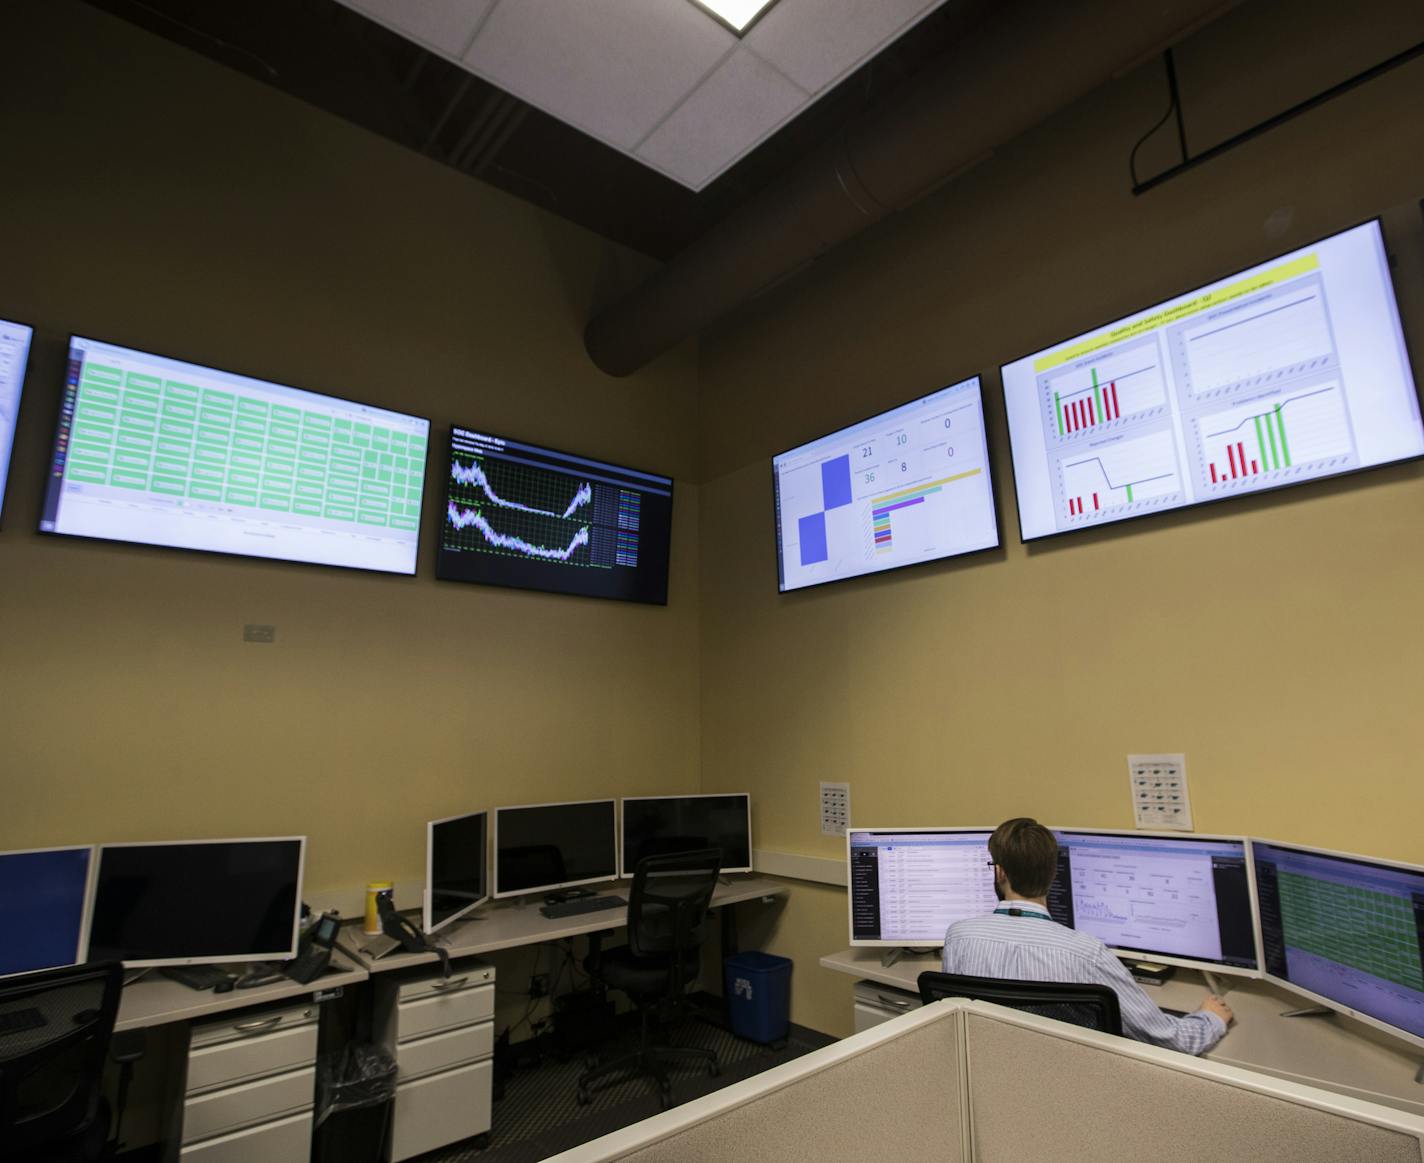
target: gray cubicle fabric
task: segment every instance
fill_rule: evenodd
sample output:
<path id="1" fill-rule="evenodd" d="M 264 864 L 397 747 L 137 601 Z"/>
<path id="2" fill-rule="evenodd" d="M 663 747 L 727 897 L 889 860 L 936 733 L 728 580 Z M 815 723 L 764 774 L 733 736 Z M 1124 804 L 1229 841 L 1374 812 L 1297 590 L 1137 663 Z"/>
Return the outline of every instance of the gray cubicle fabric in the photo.
<path id="1" fill-rule="evenodd" d="M 742 1105 L 675 1132 L 654 1143 L 620 1156 L 631 1163 L 724 1163 L 728 1160 L 835 1160 L 867 1148 L 878 1158 L 932 1159 L 939 1163 L 962 1163 L 961 1068 L 957 1030 L 959 1015 L 950 1015 L 950 1020 L 935 1022 L 850 1058 L 830 1063 L 811 1078 L 760 1094 Z"/>
<path id="2" fill-rule="evenodd" d="M 1218 1163 L 1222 1160 L 1289 1160 L 1293 1163 L 1337 1163 L 1344 1160 L 1378 1163 L 1421 1163 L 1420 1142 L 1416 1137 L 1092 1046 L 969 1012 L 967 1019 L 971 1122 L 976 1162 L 1007 1163 L 1036 1158 L 1073 1163 L 1152 1159 L 1182 1163 Z"/>

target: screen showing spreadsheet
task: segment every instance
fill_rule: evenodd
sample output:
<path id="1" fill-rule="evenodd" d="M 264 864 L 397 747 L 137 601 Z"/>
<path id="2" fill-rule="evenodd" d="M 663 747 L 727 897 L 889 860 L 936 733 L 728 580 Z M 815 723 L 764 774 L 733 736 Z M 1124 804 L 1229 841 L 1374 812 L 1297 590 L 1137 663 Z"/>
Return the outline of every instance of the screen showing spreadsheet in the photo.
<path id="1" fill-rule="evenodd" d="M 996 547 L 999 537 L 984 427 L 980 381 L 976 376 L 774 456 L 772 464 L 778 558 L 778 582 L 782 592 Z"/>
<path id="2" fill-rule="evenodd" d="M 1420 868 L 1253 840 L 1265 974 L 1314 998 L 1424 1043 L 1424 868 Z"/>
<path id="3" fill-rule="evenodd" d="M 991 830 L 945 829 L 899 830 L 852 830 L 848 832 L 850 929 L 852 945 L 942 946 L 948 925 L 959 920 L 991 913 L 997 904 L 987 845 Z"/>
<path id="4" fill-rule="evenodd" d="M 1115 951 L 1249 975 L 1258 970 L 1246 841 L 1239 838 L 1214 838 L 1062 830 L 1055 832 L 1059 845 L 1059 869 L 1049 895 L 1050 909 L 1062 923 L 1098 938 Z"/>
<path id="5" fill-rule="evenodd" d="M 425 419 L 76 336 L 71 338 L 65 383 L 40 528 L 42 532 L 408 574 L 415 573 L 429 425 Z"/>
<path id="6" fill-rule="evenodd" d="M 1002 376 L 1022 537 L 1024 541 L 1324 478 L 1424 455 L 1424 430 L 1380 224 L 1373 220 L 1126 316 L 1005 365 Z"/>

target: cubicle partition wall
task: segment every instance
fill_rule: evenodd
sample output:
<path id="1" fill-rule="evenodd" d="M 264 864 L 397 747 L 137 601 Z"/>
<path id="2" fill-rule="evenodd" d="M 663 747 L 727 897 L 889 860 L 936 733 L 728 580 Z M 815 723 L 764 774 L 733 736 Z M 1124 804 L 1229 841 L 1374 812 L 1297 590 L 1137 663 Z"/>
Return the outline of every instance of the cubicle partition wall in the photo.
<path id="1" fill-rule="evenodd" d="M 1370 1159 L 1374 1163 L 1420 1163 L 1424 1158 L 1424 1119 L 1400 1111 L 982 1002 L 951 1000 L 926 1007 L 741 1083 L 555 1157 L 563 1163 L 700 1163 L 733 1158 L 842 1158 L 858 1153 L 981 1163 L 1037 1158 L 1076 1161 L 1154 1157 L 1179 1161 L 1280 1158 L 1299 1163 Z"/>

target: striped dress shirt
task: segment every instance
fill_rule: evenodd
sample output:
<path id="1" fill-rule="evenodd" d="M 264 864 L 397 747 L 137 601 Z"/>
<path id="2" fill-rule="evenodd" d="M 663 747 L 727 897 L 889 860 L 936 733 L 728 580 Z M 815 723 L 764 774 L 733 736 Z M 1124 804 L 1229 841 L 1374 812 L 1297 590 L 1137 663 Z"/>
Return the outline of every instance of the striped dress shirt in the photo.
<path id="1" fill-rule="evenodd" d="M 1113 989 L 1119 999 L 1124 1034 L 1138 1040 L 1192 1054 L 1200 1054 L 1213 1046 L 1227 1030 L 1224 1021 L 1218 1015 L 1198 1011 L 1179 1018 L 1163 1013 L 1100 939 L 1053 922 L 1045 909 L 1033 903 L 1016 900 L 1010 903 L 1026 915 L 1015 917 L 998 913 L 956 922 L 947 931 L 943 953 L 943 969 L 947 973 L 1009 979 L 1051 982 L 1104 984 Z"/>

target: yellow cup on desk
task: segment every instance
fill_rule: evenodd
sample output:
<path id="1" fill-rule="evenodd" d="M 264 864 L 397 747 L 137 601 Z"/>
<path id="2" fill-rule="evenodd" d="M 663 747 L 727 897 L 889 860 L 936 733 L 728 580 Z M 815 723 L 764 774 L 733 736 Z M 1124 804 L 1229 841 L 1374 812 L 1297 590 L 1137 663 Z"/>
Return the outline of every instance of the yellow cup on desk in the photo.
<path id="1" fill-rule="evenodd" d="M 382 930 L 378 909 L 378 896 L 383 892 L 389 893 L 393 891 L 393 882 L 387 881 L 368 882 L 366 892 L 364 930 L 365 935 L 373 936 L 381 934 Z"/>

